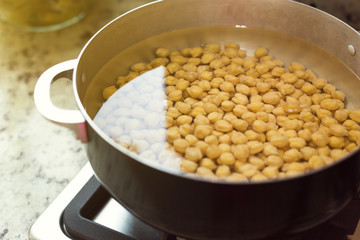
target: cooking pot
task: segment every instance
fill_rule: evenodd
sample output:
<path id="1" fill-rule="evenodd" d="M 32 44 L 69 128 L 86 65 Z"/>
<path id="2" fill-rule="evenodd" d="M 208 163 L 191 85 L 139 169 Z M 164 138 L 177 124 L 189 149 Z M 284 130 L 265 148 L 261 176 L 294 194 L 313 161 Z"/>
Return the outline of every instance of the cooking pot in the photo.
<path id="1" fill-rule="evenodd" d="M 120 52 L 144 39 L 175 30 L 205 26 L 231 26 L 235 28 L 251 28 L 268 30 L 294 37 L 296 41 L 292 38 L 267 41 L 263 34 L 245 39 L 241 45 L 250 47 L 261 44 L 281 59 L 291 59 L 301 61 L 320 75 L 324 76 L 339 89 L 345 92 L 350 106 L 359 107 L 359 83 L 356 75 L 360 75 L 360 57 L 357 52 L 360 48 L 360 36 L 356 31 L 339 20 L 321 11 L 299 3 L 283 0 L 165 0 L 151 3 L 128 12 L 112 21 L 95 34 L 85 46 L 77 59 L 64 62 L 54 66 L 42 74 L 35 88 L 34 96 L 37 109 L 48 119 L 74 128 L 86 144 L 88 157 L 97 178 L 115 199 L 141 220 L 157 228 L 178 236 L 190 239 L 254 239 L 275 238 L 280 235 L 290 235 L 313 227 L 330 218 L 338 212 L 357 194 L 360 184 L 360 171 L 359 150 L 354 151 L 332 165 L 295 177 L 262 182 L 236 183 L 197 178 L 154 165 L 150 162 L 144 162 L 135 154 L 117 144 L 93 122 L 94 113 L 101 107 L 101 90 L 110 84 L 110 80 L 97 81 L 96 75 L 103 67 Z M 79 110 L 60 110 L 51 104 L 49 93 L 51 82 L 63 76 L 67 76 L 73 79 L 74 93 Z M 194 46 L 214 40 L 227 41 L 221 34 L 209 40 L 206 34 L 195 34 L 195 36 L 180 36 L 180 41 L 163 42 L 170 48 Z M 84 98 L 91 86 L 93 99 L 89 102 Z M 119 72 L 110 72 L 114 80 Z"/>

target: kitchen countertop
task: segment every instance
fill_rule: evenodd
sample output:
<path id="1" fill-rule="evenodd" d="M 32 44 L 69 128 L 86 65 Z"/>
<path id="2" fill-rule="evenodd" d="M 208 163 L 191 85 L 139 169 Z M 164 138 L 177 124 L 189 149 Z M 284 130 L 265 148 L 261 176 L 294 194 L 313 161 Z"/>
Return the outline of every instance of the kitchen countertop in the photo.
<path id="1" fill-rule="evenodd" d="M 80 141 L 76 140 L 72 132 L 45 119 L 39 114 L 34 105 L 33 98 L 33 89 L 40 74 L 50 67 L 60 62 L 76 58 L 85 44 L 93 34 L 113 18 L 130 9 L 150 1 L 132 0 L 107 0 L 103 1 L 96 1 L 96 5 L 85 19 L 70 27 L 55 32 L 39 33 L 24 32 L 0 21 L 0 118 L 0 190 L 0 240 L 7 239 L 28 239 L 28 231 L 31 225 L 77 173 L 87 161 L 84 145 Z M 56 82 L 56 88 L 52 89 L 54 102 L 59 106 L 71 108 L 76 108 L 72 96 L 71 84 L 67 81 Z"/>
<path id="2" fill-rule="evenodd" d="M 87 17 L 73 26 L 54 32 L 40 33 L 24 32 L 0 21 L 0 157 L 0 203 L 0 239 L 28 239 L 28 230 L 38 217 L 78 172 L 87 161 L 86 153 L 83 144 L 74 138 L 74 133 L 45 119 L 38 113 L 33 101 L 33 92 L 35 84 L 40 74 L 50 67 L 60 62 L 76 58 L 85 44 L 93 34 L 113 18 L 130 9 L 150 1 L 138 0 L 134 1 L 114 0 L 98 1 Z M 71 108 L 76 108 L 72 95 L 71 83 L 67 81 L 56 83 L 56 88 L 52 89 L 53 95 L 53 102 L 59 106 Z"/>

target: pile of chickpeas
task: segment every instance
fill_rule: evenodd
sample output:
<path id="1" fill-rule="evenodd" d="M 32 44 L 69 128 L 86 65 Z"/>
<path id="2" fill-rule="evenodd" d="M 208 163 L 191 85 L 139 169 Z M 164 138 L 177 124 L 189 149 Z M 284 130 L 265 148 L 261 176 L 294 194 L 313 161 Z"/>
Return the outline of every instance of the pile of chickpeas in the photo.
<path id="1" fill-rule="evenodd" d="M 166 67 L 165 77 L 167 104 L 166 111 L 167 137 L 168 147 L 181 155 L 180 169 L 184 172 L 191 173 L 208 178 L 220 178 L 229 181 L 261 181 L 283 177 L 295 176 L 333 163 L 360 145 L 360 110 L 345 110 L 345 94 L 337 89 L 324 78 L 318 77 L 301 63 L 293 62 L 286 67 L 282 61 L 270 56 L 266 48 L 258 48 L 251 57 L 235 43 L 226 43 L 223 48 L 218 44 L 207 44 L 202 47 L 186 48 L 176 52 L 165 48 L 158 48 L 155 52 L 156 58 L 148 63 L 137 63 L 131 66 L 131 70 L 128 75 L 119 77 L 115 85 L 104 89 L 103 95 L 106 100 L 120 87 L 145 72 L 160 66 Z"/>

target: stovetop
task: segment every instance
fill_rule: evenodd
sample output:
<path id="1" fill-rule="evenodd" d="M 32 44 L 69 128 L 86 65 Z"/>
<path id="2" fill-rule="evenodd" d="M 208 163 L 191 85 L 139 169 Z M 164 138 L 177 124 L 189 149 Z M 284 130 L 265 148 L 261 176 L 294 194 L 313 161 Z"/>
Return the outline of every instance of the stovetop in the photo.
<path id="1" fill-rule="evenodd" d="M 28 233 L 31 240 L 46 240 L 50 239 L 67 240 L 71 239 L 88 240 L 114 240 L 175 240 L 180 238 L 163 232 L 150 226 L 138 219 L 117 202 L 110 195 L 100 184 L 94 176 L 91 166 L 88 162 L 79 173 L 55 200 L 44 212 L 33 225 Z M 300 235 L 293 236 L 277 237 L 273 240 L 360 240 L 360 225 L 358 228 L 360 213 L 360 199 L 355 199 L 338 214 L 330 220 Z"/>

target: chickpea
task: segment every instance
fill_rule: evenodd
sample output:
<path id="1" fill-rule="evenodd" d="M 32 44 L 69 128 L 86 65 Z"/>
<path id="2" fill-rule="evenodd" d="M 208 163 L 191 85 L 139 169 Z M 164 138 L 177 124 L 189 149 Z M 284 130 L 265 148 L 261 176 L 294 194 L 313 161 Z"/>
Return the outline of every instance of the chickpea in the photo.
<path id="1" fill-rule="evenodd" d="M 191 173 L 195 172 L 198 167 L 198 164 L 196 162 L 184 159 L 180 163 L 180 167 L 181 171 Z"/>
<path id="2" fill-rule="evenodd" d="M 251 181 L 253 182 L 257 182 L 266 181 L 268 178 L 260 172 L 257 172 L 256 174 L 251 177 Z"/>
<path id="3" fill-rule="evenodd" d="M 265 160 L 265 164 L 268 166 L 278 167 L 277 168 L 282 166 L 284 163 L 283 159 L 278 156 L 274 155 L 272 155 L 268 156 Z"/>
<path id="4" fill-rule="evenodd" d="M 166 66 L 168 64 L 169 60 L 167 58 L 161 57 L 162 58 L 157 58 L 151 61 L 150 63 L 153 68 L 156 68 L 160 66 Z"/>
<path id="5" fill-rule="evenodd" d="M 210 44 L 206 44 L 204 50 L 204 52 L 209 52 L 216 53 L 220 51 L 220 46 L 219 44 L 211 43 Z"/>
<path id="6" fill-rule="evenodd" d="M 323 147 L 321 147 L 317 149 L 318 155 L 323 156 L 329 156 L 331 151 L 329 147 L 327 146 Z"/>
<path id="7" fill-rule="evenodd" d="M 231 147 L 231 151 L 236 159 L 243 162 L 247 162 L 246 161 L 249 156 L 250 152 L 248 146 L 245 144 L 237 144 L 239 145 L 234 145 Z"/>
<path id="8" fill-rule="evenodd" d="M 300 149 L 305 147 L 306 146 L 306 142 L 303 138 L 299 137 L 292 137 L 294 138 L 289 138 L 289 144 L 290 148 Z"/>
<path id="9" fill-rule="evenodd" d="M 312 81 L 313 84 L 316 88 L 321 89 L 325 87 L 327 83 L 327 80 L 323 78 L 314 78 Z"/>
<path id="10" fill-rule="evenodd" d="M 191 117 L 187 115 L 182 115 L 180 116 L 176 119 L 176 121 L 177 125 L 190 124 L 192 121 L 192 117 Z"/>
<path id="11" fill-rule="evenodd" d="M 358 123 L 360 123 L 360 110 L 352 110 L 351 112 L 350 110 L 349 117 L 350 119 Z"/>
<path id="12" fill-rule="evenodd" d="M 217 160 L 219 164 L 223 165 L 227 165 L 231 166 L 232 165 L 235 163 L 235 159 L 234 155 L 230 152 L 226 152 L 222 153 L 219 157 L 218 160 Z"/>
<path id="13" fill-rule="evenodd" d="M 346 127 L 349 130 L 360 130 L 359 123 L 358 125 L 355 121 L 348 119 L 349 120 L 345 120 L 342 125 Z"/>
<path id="14" fill-rule="evenodd" d="M 347 155 L 347 151 L 345 150 L 337 149 L 335 149 L 331 151 L 330 155 L 333 160 L 336 160 L 343 157 L 346 153 Z M 332 161 L 329 162 L 332 163 Z"/>
<path id="15" fill-rule="evenodd" d="M 250 87 L 244 84 L 240 83 L 241 84 L 237 84 L 236 87 L 236 92 L 239 93 L 243 94 L 247 96 L 250 95 Z"/>
<path id="16" fill-rule="evenodd" d="M 268 166 L 264 168 L 263 168 L 261 172 L 264 175 L 269 178 L 275 178 L 279 176 L 279 174 L 278 167 L 274 166 Z"/>
<path id="17" fill-rule="evenodd" d="M 204 140 L 207 144 L 212 145 L 218 145 L 219 142 L 218 141 L 217 137 L 213 135 L 208 135 L 210 136 L 206 136 Z"/>
<path id="18" fill-rule="evenodd" d="M 189 143 L 190 146 L 195 146 L 195 145 L 198 140 L 194 135 L 190 134 L 185 136 L 185 140 Z"/>
<path id="19" fill-rule="evenodd" d="M 299 130 L 301 128 L 301 124 L 299 120 L 295 119 L 293 120 L 289 120 L 284 123 L 284 128 L 290 130 Z"/>
<path id="20" fill-rule="evenodd" d="M 266 156 L 274 155 L 278 155 L 278 152 L 277 148 L 270 143 L 265 143 L 264 145 L 263 152 L 265 155 Z"/>
<path id="21" fill-rule="evenodd" d="M 183 65 L 187 63 L 187 58 L 183 56 L 179 55 L 174 55 L 176 56 L 172 56 L 170 57 L 171 61 L 171 62 L 176 63 L 177 63 L 182 66 Z"/>
<path id="22" fill-rule="evenodd" d="M 330 134 L 331 134 L 338 137 L 343 137 L 348 135 L 348 132 L 344 126 L 336 123 L 329 125 Z"/>
<path id="23" fill-rule="evenodd" d="M 212 123 L 214 123 L 222 119 L 223 115 L 223 113 L 217 112 L 213 112 L 209 114 L 208 117 L 209 121 Z"/>
<path id="24" fill-rule="evenodd" d="M 256 154 L 262 151 L 264 146 L 262 145 L 264 144 L 258 141 L 249 141 L 247 144 L 248 147 L 251 154 Z"/>
<path id="25" fill-rule="evenodd" d="M 335 99 L 337 99 L 343 101 L 345 100 L 345 94 L 343 92 L 339 91 L 335 91 L 331 93 L 331 96 Z"/>
<path id="26" fill-rule="evenodd" d="M 208 144 L 203 141 L 198 141 L 195 145 L 196 148 L 200 149 L 201 152 L 204 157 L 205 152 L 206 154 L 206 150 L 209 146 Z"/>
<path id="27" fill-rule="evenodd" d="M 235 89 L 233 84 L 229 82 L 225 81 L 222 83 L 221 83 L 219 87 L 222 91 L 230 93 L 235 92 Z"/>
<path id="28" fill-rule="evenodd" d="M 289 141 L 288 137 L 279 135 L 275 135 L 271 137 L 270 142 L 270 143 L 276 147 L 281 148 L 287 147 L 289 143 Z"/>
<path id="29" fill-rule="evenodd" d="M 280 101 L 280 97 L 277 92 L 269 92 L 263 95 L 263 101 L 268 104 L 277 105 Z"/>
<path id="30" fill-rule="evenodd" d="M 298 136 L 306 141 L 310 141 L 312 140 L 311 135 L 312 137 L 312 132 L 308 129 L 302 129 L 304 130 L 300 130 L 298 133 Z"/>
<path id="31" fill-rule="evenodd" d="M 350 152 L 351 151 L 355 150 L 357 147 L 358 146 L 354 143 L 351 143 L 347 145 L 345 149 Z"/>
<path id="32" fill-rule="evenodd" d="M 333 94 L 331 93 L 335 92 L 336 88 L 332 85 L 330 84 L 326 84 L 323 88 L 324 92 L 329 94 Z"/>
<path id="33" fill-rule="evenodd" d="M 199 115 L 204 115 L 206 113 L 203 107 L 195 107 L 195 109 L 194 107 L 190 113 L 190 116 L 195 117 Z"/>
<path id="34" fill-rule="evenodd" d="M 187 89 L 190 84 L 189 81 L 187 81 L 183 79 L 179 79 L 178 81 L 177 79 L 175 86 L 176 90 L 178 90 L 182 92 L 183 91 Z M 180 92 L 176 93 L 179 95 L 179 100 L 181 99 L 180 96 Z"/>
<path id="35" fill-rule="evenodd" d="M 315 148 L 304 146 L 306 147 L 301 148 L 300 151 L 302 155 L 304 160 L 308 161 L 312 156 L 317 154 L 317 150 Z"/>
<path id="36" fill-rule="evenodd" d="M 342 104 L 340 100 L 336 99 L 324 99 L 320 102 L 320 106 L 325 109 L 332 111 L 339 110 L 337 109 L 342 109 Z"/>
<path id="37" fill-rule="evenodd" d="M 240 105 L 235 105 L 234 109 L 233 107 L 233 112 L 235 116 L 240 117 L 246 112 L 248 111 L 247 107 L 239 104 Z"/>
<path id="38" fill-rule="evenodd" d="M 203 167 L 207 168 L 211 170 L 215 170 L 217 167 L 217 166 L 214 161 L 208 158 L 204 158 L 200 160 L 200 166 Z"/>
<path id="39" fill-rule="evenodd" d="M 213 72 L 216 78 L 224 78 L 228 73 L 228 72 L 221 68 L 219 69 L 215 69 Z"/>
<path id="40" fill-rule="evenodd" d="M 226 177 L 226 181 L 233 182 L 248 182 L 248 179 L 242 174 L 238 173 L 234 172 L 236 173 L 232 173 L 230 176 Z"/>
<path id="41" fill-rule="evenodd" d="M 211 86 L 209 82 L 205 80 L 201 80 L 198 85 L 199 85 L 200 88 L 205 92 L 209 91 L 211 88 Z"/>
<path id="42" fill-rule="evenodd" d="M 287 171 L 304 172 L 306 170 L 306 166 L 302 163 L 298 162 L 291 162 L 293 163 L 289 163 L 286 167 L 286 171 Z"/>
<path id="43" fill-rule="evenodd" d="M 329 139 L 329 143 L 330 147 L 335 148 L 339 148 L 339 149 L 344 147 L 344 145 L 345 141 L 343 137 L 331 136 Z"/>
<path id="44" fill-rule="evenodd" d="M 221 109 L 226 112 L 231 112 L 233 109 L 235 105 L 236 104 L 231 101 L 226 100 L 228 101 L 223 101 L 221 104 Z"/>
<path id="45" fill-rule="evenodd" d="M 214 60 L 210 62 L 210 68 L 213 69 L 220 69 L 225 65 L 223 61 L 221 60 L 223 59 L 214 59 Z"/>
<path id="46" fill-rule="evenodd" d="M 231 123 L 234 129 L 235 129 L 242 132 L 246 131 L 249 125 L 250 124 L 246 121 L 241 119 L 235 119 L 231 121 Z"/>
<path id="47" fill-rule="evenodd" d="M 203 89 L 201 87 L 197 86 L 191 86 L 191 87 L 186 89 L 187 93 L 193 98 L 200 98 L 202 97 Z"/>
<path id="48" fill-rule="evenodd" d="M 224 134 L 218 137 L 220 143 L 229 144 L 231 143 L 231 136 L 228 134 Z"/>
<path id="49" fill-rule="evenodd" d="M 200 149 L 195 147 L 188 147 L 187 149 L 186 147 L 185 153 L 185 157 L 188 161 L 189 160 L 196 162 L 198 161 L 202 158 L 202 154 Z"/>
<path id="50" fill-rule="evenodd" d="M 117 90 L 116 86 L 112 86 L 105 88 L 103 91 L 103 98 L 106 100 L 110 98 L 118 89 Z"/>
<path id="51" fill-rule="evenodd" d="M 338 123 L 337 120 L 331 117 L 323 117 L 325 118 L 321 119 L 321 124 L 326 127 L 329 127 L 333 125 Z"/>
<path id="52" fill-rule="evenodd" d="M 159 57 L 163 57 L 161 58 L 168 57 L 170 54 L 170 50 L 165 48 L 160 48 L 156 49 L 155 54 Z"/>
<path id="53" fill-rule="evenodd" d="M 203 139 L 208 136 L 212 133 L 212 127 L 208 125 L 197 125 L 195 128 L 194 132 L 194 136 L 198 138 L 199 139 Z"/>
<path id="54" fill-rule="evenodd" d="M 183 114 L 188 114 L 191 110 L 191 105 L 183 102 L 178 101 L 178 102 L 175 103 L 175 108 L 180 112 Z"/>
<path id="55" fill-rule="evenodd" d="M 314 85 L 308 82 L 305 82 L 302 87 L 301 89 L 304 93 L 308 95 L 312 95 L 315 94 L 317 89 L 316 88 Z"/>
<path id="56" fill-rule="evenodd" d="M 244 105 L 248 104 L 249 101 L 247 96 L 241 93 L 236 93 L 232 99 L 232 101 L 236 104 Z"/>
<path id="57" fill-rule="evenodd" d="M 297 77 L 292 73 L 283 73 L 285 74 L 281 75 L 280 80 L 281 78 L 284 82 L 285 83 L 293 84 L 297 81 Z"/>
<path id="58" fill-rule="evenodd" d="M 180 153 L 185 153 L 185 150 L 190 146 L 188 142 L 184 139 L 177 139 L 173 141 L 173 143 L 175 151 L 179 152 Z"/>
<path id="59" fill-rule="evenodd" d="M 325 163 L 322 157 L 317 155 L 312 156 L 309 160 L 309 167 L 313 169 L 317 169 L 325 165 Z"/>
<path id="60" fill-rule="evenodd" d="M 251 111 L 257 113 L 255 112 L 260 112 L 264 111 L 264 103 L 256 101 L 257 102 L 252 102 L 247 105 L 247 108 Z"/>
<path id="61" fill-rule="evenodd" d="M 350 130 L 348 133 L 350 141 L 356 142 L 359 138 L 360 140 L 360 131 L 356 130 Z"/>
<path id="62" fill-rule="evenodd" d="M 207 177 L 215 177 L 215 175 L 212 170 L 209 169 L 205 167 L 204 167 L 201 166 L 197 168 L 196 173 L 198 175 L 206 178 Z"/>
<path id="63" fill-rule="evenodd" d="M 182 99 L 182 91 L 180 90 L 176 90 L 169 92 L 168 97 L 167 96 L 168 100 L 173 101 L 178 101 Z"/>
<path id="64" fill-rule="evenodd" d="M 339 109 L 341 110 L 336 110 L 334 114 L 334 118 L 340 122 L 343 122 L 348 118 L 349 114 L 349 110 L 345 109 Z"/>
<path id="65" fill-rule="evenodd" d="M 236 132 L 231 135 L 231 142 L 236 145 L 241 144 L 246 144 L 248 142 L 248 138 L 242 133 L 240 132 Z"/>
<path id="66" fill-rule="evenodd" d="M 267 125 L 264 121 L 260 120 L 256 120 L 252 122 L 252 126 L 253 130 L 259 133 L 262 133 L 267 131 L 268 130 L 268 126 Z"/>
<path id="67" fill-rule="evenodd" d="M 220 165 L 216 170 L 216 176 L 221 177 L 227 177 L 231 175 L 231 171 L 229 166 L 225 165 Z"/>
<path id="68" fill-rule="evenodd" d="M 273 109 L 272 113 L 276 116 L 285 116 L 286 114 L 283 108 L 281 107 L 277 107 Z"/>
<path id="69" fill-rule="evenodd" d="M 217 131 L 224 132 L 230 132 L 233 128 L 233 126 L 228 122 L 224 120 L 219 120 L 215 122 L 214 126 Z"/>
<path id="70" fill-rule="evenodd" d="M 180 125 L 178 130 L 181 136 L 183 136 L 183 137 L 188 135 L 189 134 L 193 134 L 194 132 L 194 126 L 189 124 L 182 124 L 184 125 Z"/>
<path id="71" fill-rule="evenodd" d="M 295 90 L 295 87 L 293 85 L 289 84 L 284 84 L 284 85 L 280 87 L 279 92 L 280 90 L 281 94 L 286 95 L 292 94 Z"/>
<path id="72" fill-rule="evenodd" d="M 248 139 L 250 141 L 255 141 L 260 140 L 260 135 L 256 132 L 252 130 L 246 130 L 244 134 L 245 134 L 245 135 Z"/>
<path id="73" fill-rule="evenodd" d="M 258 169 L 257 171 L 257 166 L 252 165 L 247 163 L 248 164 L 244 164 L 235 170 L 242 174 L 246 177 L 249 178 L 253 176 L 257 173 Z"/>
<path id="74" fill-rule="evenodd" d="M 180 70 L 181 66 L 177 63 L 170 62 L 166 67 L 168 72 L 171 74 L 172 74 Z"/>
<path id="75" fill-rule="evenodd" d="M 299 161 L 302 157 L 302 155 L 300 151 L 296 149 L 292 148 L 294 149 L 287 150 L 286 153 L 285 151 L 283 157 L 284 161 L 289 163 L 291 162 L 295 162 Z"/>
<path id="76" fill-rule="evenodd" d="M 329 142 L 329 139 L 327 135 L 321 131 L 317 131 L 312 134 L 312 140 L 317 146 L 322 147 L 326 146 Z"/>

